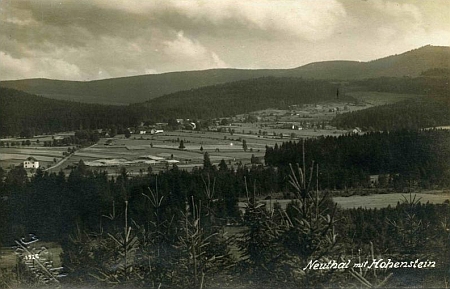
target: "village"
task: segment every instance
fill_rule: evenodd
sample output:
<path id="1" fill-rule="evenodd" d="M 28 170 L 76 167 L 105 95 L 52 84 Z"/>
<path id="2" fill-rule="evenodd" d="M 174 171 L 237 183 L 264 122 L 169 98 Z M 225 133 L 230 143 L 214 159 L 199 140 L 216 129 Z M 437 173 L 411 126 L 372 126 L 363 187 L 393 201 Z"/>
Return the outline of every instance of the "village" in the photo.
<path id="1" fill-rule="evenodd" d="M 31 176 L 39 168 L 51 172 L 63 171 L 66 175 L 82 160 L 87 166 L 104 169 L 110 174 L 117 174 L 121 167 L 126 167 L 132 175 L 151 171 L 156 172 L 166 169 L 175 164 L 180 168 L 189 170 L 202 165 L 203 155 L 207 152 L 213 164 L 217 164 L 223 159 L 230 165 L 240 165 L 264 164 L 265 147 L 288 140 L 298 141 L 302 138 L 307 138 L 330 135 L 335 136 L 351 133 L 364 133 L 358 128 L 347 130 L 338 130 L 328 124 L 336 114 L 365 108 L 371 104 L 333 103 L 292 106 L 285 110 L 271 109 L 225 118 L 220 118 L 206 122 L 187 119 L 176 119 L 169 123 L 161 123 L 147 124 L 143 122 L 138 126 L 128 128 L 124 134 L 114 134 L 108 129 L 98 129 L 99 141 L 83 147 L 66 141 L 75 132 L 62 132 L 51 135 L 42 135 L 31 138 L 0 138 L 0 166 L 7 170 L 14 166 L 22 165 Z"/>

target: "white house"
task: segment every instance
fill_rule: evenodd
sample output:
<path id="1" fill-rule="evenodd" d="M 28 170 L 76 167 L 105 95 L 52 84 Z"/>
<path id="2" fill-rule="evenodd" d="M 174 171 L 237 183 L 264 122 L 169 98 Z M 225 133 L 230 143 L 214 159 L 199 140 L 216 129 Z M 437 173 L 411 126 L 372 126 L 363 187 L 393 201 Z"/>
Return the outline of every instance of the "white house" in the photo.
<path id="1" fill-rule="evenodd" d="M 352 132 L 352 133 L 357 134 L 361 133 L 363 131 L 358 127 L 357 127 L 353 129 Z"/>
<path id="2" fill-rule="evenodd" d="M 32 157 L 28 157 L 27 160 L 25 160 L 23 164 L 25 169 L 35 169 L 39 168 L 39 163 L 36 159 Z"/>

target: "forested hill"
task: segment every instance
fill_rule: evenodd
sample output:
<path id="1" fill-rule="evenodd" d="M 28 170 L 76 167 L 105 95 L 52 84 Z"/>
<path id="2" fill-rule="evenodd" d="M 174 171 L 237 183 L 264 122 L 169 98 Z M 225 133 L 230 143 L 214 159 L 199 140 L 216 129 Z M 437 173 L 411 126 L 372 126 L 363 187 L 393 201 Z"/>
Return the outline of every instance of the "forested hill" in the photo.
<path id="1" fill-rule="evenodd" d="M 166 118 L 184 118 L 199 119 L 229 116 L 270 108 L 286 108 L 290 105 L 297 104 L 314 103 L 331 100 L 336 101 L 336 93 L 338 86 L 327 81 L 311 80 L 306 80 L 298 78 L 287 78 L 265 77 L 263 78 L 253 79 L 189 90 L 163 96 L 145 103 L 145 107 L 148 108 L 148 117 L 155 120 Z M 341 96 L 340 100 L 345 101 L 349 97 Z"/>
<path id="2" fill-rule="evenodd" d="M 281 74 L 283 70 L 251 70 L 229 69 L 211 69 L 213 70 L 176 72 L 169 73 L 116 78 L 92 81 L 70 81 L 43 79 L 30 79 L 11 81 L 1 81 L 0 86 L 7 87 L 51 98 L 89 103 L 98 103 L 118 105 L 126 105 L 132 103 L 140 103 L 167 94 L 217 84 L 267 76 L 275 76 Z"/>
<path id="3" fill-rule="evenodd" d="M 136 125 L 142 116 L 142 110 L 137 107 L 132 108 L 127 106 L 110 106 L 94 104 L 87 104 L 49 99 L 19 91 L 0 87 L 0 137 L 5 136 L 19 135 L 28 136 L 44 133 L 57 132 L 80 129 L 90 129 L 105 128 L 114 125 L 118 127 L 126 127 Z"/>
<path id="4" fill-rule="evenodd" d="M 224 83 L 270 76 L 281 77 L 299 77 L 307 79 L 350 80 L 384 77 L 416 77 L 438 70 L 448 71 L 450 67 L 450 47 L 426 46 L 418 49 L 368 62 L 348 61 L 331 61 L 317 62 L 291 69 L 262 69 L 256 70 L 234 69 L 215 69 L 200 71 L 189 71 L 127 77 L 90 81 L 69 81 L 42 79 L 30 79 L 10 81 L 1 81 L 0 86 L 11 88 L 51 98 L 90 103 L 121 104 L 139 103 L 171 93 Z"/>
<path id="5" fill-rule="evenodd" d="M 385 105 L 338 115 L 333 119 L 331 124 L 336 127 L 346 129 L 358 127 L 365 131 L 388 131 L 404 129 L 416 129 L 450 125 L 450 102 L 440 99 L 421 97 L 411 99 L 392 104 Z"/>
<path id="6" fill-rule="evenodd" d="M 394 55 L 367 62 L 349 61 L 328 61 L 312 63 L 298 68 L 292 69 L 287 73 L 290 76 L 303 77 L 321 79 L 336 79 L 347 80 L 364 79 L 384 77 L 393 77 L 397 78 L 406 77 L 417 77 L 423 75 L 423 73 L 434 69 L 445 70 L 450 69 L 450 47 L 444 46 L 431 46 L 429 45 L 397 55 Z"/>

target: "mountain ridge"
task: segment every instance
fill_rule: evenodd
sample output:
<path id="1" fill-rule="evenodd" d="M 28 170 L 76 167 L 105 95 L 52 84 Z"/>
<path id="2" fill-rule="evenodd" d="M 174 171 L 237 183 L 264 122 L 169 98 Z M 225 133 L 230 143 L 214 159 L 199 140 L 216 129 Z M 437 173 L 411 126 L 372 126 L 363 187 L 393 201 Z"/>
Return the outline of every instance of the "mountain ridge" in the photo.
<path id="1" fill-rule="evenodd" d="M 389 56 L 366 62 L 362 62 L 347 60 L 335 60 L 310 63 L 299 67 L 286 69 L 241 69 L 227 68 L 187 71 L 122 77 L 88 81 L 55 80 L 40 78 L 6 81 L 0 81 L 0 86 L 11 88 L 55 99 L 92 103 L 123 105 L 143 102 L 171 93 L 235 81 L 271 76 L 280 77 L 299 77 L 309 79 L 340 80 L 352 80 L 383 77 L 416 77 L 431 69 L 450 69 L 450 47 L 444 46 L 434 46 L 428 45 L 399 54 Z"/>

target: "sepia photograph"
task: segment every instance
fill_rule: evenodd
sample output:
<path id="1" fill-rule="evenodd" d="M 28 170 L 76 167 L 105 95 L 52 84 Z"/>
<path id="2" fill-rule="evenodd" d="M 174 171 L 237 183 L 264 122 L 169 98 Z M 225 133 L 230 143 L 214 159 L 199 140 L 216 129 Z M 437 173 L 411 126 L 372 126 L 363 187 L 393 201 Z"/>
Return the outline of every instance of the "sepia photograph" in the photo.
<path id="1" fill-rule="evenodd" d="M 450 0 L 0 0 L 0 289 L 143 289 L 239 289 L 450 288 Z"/>

